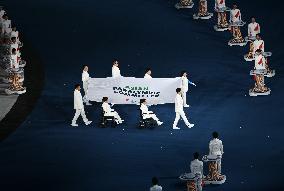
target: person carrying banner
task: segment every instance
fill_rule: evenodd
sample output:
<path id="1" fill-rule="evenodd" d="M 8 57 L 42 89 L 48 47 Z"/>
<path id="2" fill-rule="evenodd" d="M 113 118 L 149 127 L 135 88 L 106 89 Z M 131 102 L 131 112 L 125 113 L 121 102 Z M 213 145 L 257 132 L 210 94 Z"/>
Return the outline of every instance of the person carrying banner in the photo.
<path id="1" fill-rule="evenodd" d="M 150 68 L 147 68 L 145 72 L 144 78 L 147 79 L 151 79 L 152 78 L 151 73 L 152 75 L 151 70 Z"/>
<path id="2" fill-rule="evenodd" d="M 120 71 L 119 66 L 119 62 L 116 60 L 113 61 L 112 72 L 112 77 L 116 78 L 117 77 L 122 77 Z"/>
<path id="3" fill-rule="evenodd" d="M 87 98 L 88 89 L 89 79 L 88 66 L 86 65 L 83 66 L 82 78 L 84 93 L 83 102 L 87 105 L 92 105 Z"/>
<path id="4" fill-rule="evenodd" d="M 189 107 L 189 105 L 187 105 L 186 100 L 186 94 L 188 91 L 188 84 L 190 84 L 194 86 L 196 86 L 196 84 L 188 80 L 187 76 L 187 72 L 186 71 L 182 71 L 181 74 L 182 83 L 181 85 L 182 95 L 184 107 Z"/>

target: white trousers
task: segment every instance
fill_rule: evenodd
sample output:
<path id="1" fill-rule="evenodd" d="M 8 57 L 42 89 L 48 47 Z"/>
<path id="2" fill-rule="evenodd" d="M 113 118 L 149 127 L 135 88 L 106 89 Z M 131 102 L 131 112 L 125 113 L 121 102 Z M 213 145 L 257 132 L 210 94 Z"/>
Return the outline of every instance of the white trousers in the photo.
<path id="1" fill-rule="evenodd" d="M 88 92 L 88 81 L 83 81 L 83 85 L 84 95 L 83 100 L 84 102 L 88 102 L 89 100 L 88 101 L 86 96 Z"/>
<path id="2" fill-rule="evenodd" d="M 118 113 L 115 111 L 113 111 L 110 113 L 105 114 L 105 116 L 112 116 L 116 119 L 117 119 L 118 122 L 122 122 L 122 120 Z"/>
<path id="3" fill-rule="evenodd" d="M 187 101 L 186 97 L 186 94 L 187 92 L 182 91 L 183 104 L 184 106 L 187 105 L 187 104 L 186 99 Z"/>
<path id="4" fill-rule="evenodd" d="M 143 114 L 143 118 L 146 119 L 151 118 L 155 120 L 157 122 L 159 122 L 159 120 L 155 114 Z"/>
<path id="5" fill-rule="evenodd" d="M 190 124 L 186 116 L 185 115 L 184 111 L 178 111 L 180 112 L 176 112 L 176 116 L 173 126 L 177 126 L 178 122 L 180 119 L 181 116 L 186 125 L 189 125 Z"/>
<path id="6" fill-rule="evenodd" d="M 85 113 L 84 109 L 76 109 L 75 115 L 72 121 L 72 124 L 76 124 L 77 120 L 80 115 L 82 116 L 83 120 L 85 123 L 89 121 L 88 120 L 85 114 Z"/>

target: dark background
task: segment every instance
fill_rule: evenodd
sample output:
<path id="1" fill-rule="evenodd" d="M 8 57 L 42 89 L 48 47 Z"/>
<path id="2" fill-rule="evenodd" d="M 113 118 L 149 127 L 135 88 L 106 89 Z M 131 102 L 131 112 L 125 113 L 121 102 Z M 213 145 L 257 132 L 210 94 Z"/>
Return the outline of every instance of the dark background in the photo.
<path id="1" fill-rule="evenodd" d="M 180 191 L 187 188 L 176 178 L 182 173 L 188 171 L 193 152 L 198 151 L 203 155 L 208 153 L 208 145 L 212 131 L 218 131 L 224 144 L 223 172 L 227 177 L 226 183 L 220 186 L 206 186 L 204 190 L 221 191 L 284 190 L 282 172 L 284 168 L 283 159 L 284 155 L 283 142 L 283 92 L 284 82 L 282 72 L 283 26 L 281 22 L 281 7 L 277 0 L 265 1 L 254 0 L 246 1 L 235 1 L 241 9 L 244 21 L 248 21 L 254 15 L 260 24 L 266 50 L 274 52 L 270 60 L 271 68 L 276 69 L 276 76 L 265 81 L 272 91 L 270 96 L 258 97 L 248 97 L 248 91 L 254 83 L 249 73 L 254 64 L 243 61 L 243 55 L 248 51 L 248 47 L 230 47 L 226 44 L 231 37 L 229 32 L 216 33 L 212 28 L 216 21 L 216 15 L 209 21 L 194 21 L 191 15 L 197 11 L 197 0 L 192 10 L 178 10 L 174 8 L 175 1 L 155 0 L 27 0 L 9 0 L 4 3 L 8 14 L 27 42 L 35 49 L 43 64 L 45 75 L 45 84 L 42 94 L 33 111 L 16 131 L 0 144 L 0 190 L 62 190 L 75 191 L 79 190 L 106 191 L 114 190 L 125 191 L 150 189 L 152 175 L 158 176 L 164 190 Z M 196 82 L 197 87 L 190 87 L 188 100 L 192 107 L 186 110 L 187 117 L 197 126 L 189 130 L 181 121 L 179 126 L 181 130 L 172 130 L 172 124 L 175 116 L 173 103 L 152 108 L 160 119 L 164 121 L 164 125 L 153 130 L 137 130 L 138 115 L 137 106 L 114 106 L 127 123 L 115 129 L 110 128 L 104 129 L 98 128 L 99 116 L 99 104 L 86 108 L 88 118 L 94 122 L 91 127 L 80 126 L 77 130 L 69 127 L 74 113 L 73 106 L 73 84 L 81 81 L 81 71 L 83 63 L 89 65 L 91 77 L 103 77 L 110 76 L 113 57 L 119 59 L 122 75 L 127 76 L 143 77 L 145 68 L 152 67 L 153 77 L 177 77 L 181 70 L 187 70 L 192 81 Z M 208 7 L 212 13 L 214 3 L 210 1 Z M 243 34 L 247 34 L 247 27 L 243 27 Z M 228 1 L 227 5 L 231 7 L 233 1 Z"/>

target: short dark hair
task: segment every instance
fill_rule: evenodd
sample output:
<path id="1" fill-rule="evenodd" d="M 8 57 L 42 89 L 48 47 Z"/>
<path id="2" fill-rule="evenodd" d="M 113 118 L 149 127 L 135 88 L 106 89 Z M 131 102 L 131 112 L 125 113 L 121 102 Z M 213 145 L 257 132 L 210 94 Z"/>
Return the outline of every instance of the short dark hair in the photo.
<path id="1" fill-rule="evenodd" d="M 108 100 L 108 97 L 103 97 L 102 100 L 102 102 L 104 102 Z"/>
<path id="2" fill-rule="evenodd" d="M 193 155 L 194 159 L 198 159 L 199 157 L 199 153 L 197 152 L 196 151 Z"/>
<path id="3" fill-rule="evenodd" d="M 140 99 L 140 104 L 144 103 L 146 100 L 147 99 Z"/>
<path id="4" fill-rule="evenodd" d="M 183 72 L 182 70 L 180 75 L 181 77 L 185 74 L 183 73 L 187 73 L 185 70 Z"/>
<path id="5" fill-rule="evenodd" d="M 177 88 L 176 90 L 176 94 L 177 93 L 181 92 L 181 88 Z"/>
<path id="6" fill-rule="evenodd" d="M 16 37 L 11 37 L 11 40 L 16 40 Z"/>
<path id="7" fill-rule="evenodd" d="M 117 62 L 118 64 L 118 60 L 116 59 L 113 60 L 113 65 Z"/>
<path id="8" fill-rule="evenodd" d="M 83 71 L 85 67 L 88 67 L 88 65 L 83 65 Z"/>
<path id="9" fill-rule="evenodd" d="M 75 84 L 74 88 L 75 86 L 75 90 L 76 89 L 81 86 L 79 85 L 81 84 Z"/>
<path id="10" fill-rule="evenodd" d="M 152 179 L 152 183 L 153 185 L 157 185 L 158 183 L 158 178 L 157 177 L 153 177 Z"/>
<path id="11" fill-rule="evenodd" d="M 17 51 L 16 50 L 14 47 L 12 50 L 12 53 Z"/>
<path id="12" fill-rule="evenodd" d="M 145 73 L 148 73 L 146 72 L 151 71 L 151 68 L 146 68 Z"/>
<path id="13" fill-rule="evenodd" d="M 217 133 L 216 131 L 212 133 L 213 138 L 218 138 L 219 134 L 218 136 L 218 131 Z"/>

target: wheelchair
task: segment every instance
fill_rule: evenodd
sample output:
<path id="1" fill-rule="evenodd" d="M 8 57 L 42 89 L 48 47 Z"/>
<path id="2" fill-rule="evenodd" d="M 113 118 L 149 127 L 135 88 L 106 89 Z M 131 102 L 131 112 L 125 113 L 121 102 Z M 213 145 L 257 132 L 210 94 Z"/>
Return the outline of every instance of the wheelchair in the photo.
<path id="1" fill-rule="evenodd" d="M 156 126 L 157 126 L 157 122 L 152 118 L 147 118 L 143 119 L 143 114 L 141 110 L 139 108 L 140 114 L 139 128 L 152 128 Z"/>
<path id="2" fill-rule="evenodd" d="M 111 127 L 116 127 L 117 124 L 115 119 L 114 116 L 106 116 L 104 115 L 105 113 L 102 108 L 101 120 L 100 124 L 102 128 L 108 127 L 106 126 L 110 124 L 111 124 Z"/>

